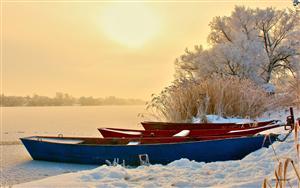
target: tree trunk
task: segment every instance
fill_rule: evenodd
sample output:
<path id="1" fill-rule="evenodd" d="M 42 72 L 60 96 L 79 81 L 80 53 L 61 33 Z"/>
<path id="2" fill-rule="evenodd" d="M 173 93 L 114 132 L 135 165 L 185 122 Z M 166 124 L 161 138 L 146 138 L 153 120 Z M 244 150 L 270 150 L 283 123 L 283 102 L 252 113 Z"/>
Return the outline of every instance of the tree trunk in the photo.
<path id="1" fill-rule="evenodd" d="M 265 80 L 267 84 L 268 83 L 269 83 L 271 79 L 272 72 L 272 68 L 270 64 L 267 71 L 267 75 Z"/>

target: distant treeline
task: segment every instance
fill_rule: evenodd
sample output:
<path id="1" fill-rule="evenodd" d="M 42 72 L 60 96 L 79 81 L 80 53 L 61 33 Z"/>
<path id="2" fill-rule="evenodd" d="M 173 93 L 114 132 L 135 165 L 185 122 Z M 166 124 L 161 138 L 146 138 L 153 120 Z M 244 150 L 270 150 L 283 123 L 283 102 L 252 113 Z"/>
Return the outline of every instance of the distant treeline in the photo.
<path id="1" fill-rule="evenodd" d="M 72 96 L 66 93 L 62 93 L 58 92 L 53 98 L 45 96 L 36 95 L 23 97 L 24 96 L 5 96 L 3 93 L 0 97 L 1 101 L 0 106 L 7 106 L 5 107 L 14 106 L 84 106 L 117 105 L 141 105 L 145 104 L 145 101 L 138 99 L 129 99 L 119 98 L 112 96 L 104 98 L 85 97 L 83 96 L 79 98 L 72 97 Z"/>

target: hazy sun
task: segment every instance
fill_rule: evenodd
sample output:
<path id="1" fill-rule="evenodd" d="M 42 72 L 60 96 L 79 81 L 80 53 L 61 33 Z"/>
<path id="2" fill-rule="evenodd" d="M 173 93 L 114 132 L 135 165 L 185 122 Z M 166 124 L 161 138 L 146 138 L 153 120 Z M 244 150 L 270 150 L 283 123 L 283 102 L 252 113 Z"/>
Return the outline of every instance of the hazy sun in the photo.
<path id="1" fill-rule="evenodd" d="M 133 48 L 142 46 L 146 42 L 156 35 L 159 29 L 159 20 L 156 14 L 148 7 L 142 4 L 125 3 L 127 4 L 114 4 L 106 8 L 105 9 L 102 15 L 102 27 L 105 34 L 113 40 L 129 47 Z"/>

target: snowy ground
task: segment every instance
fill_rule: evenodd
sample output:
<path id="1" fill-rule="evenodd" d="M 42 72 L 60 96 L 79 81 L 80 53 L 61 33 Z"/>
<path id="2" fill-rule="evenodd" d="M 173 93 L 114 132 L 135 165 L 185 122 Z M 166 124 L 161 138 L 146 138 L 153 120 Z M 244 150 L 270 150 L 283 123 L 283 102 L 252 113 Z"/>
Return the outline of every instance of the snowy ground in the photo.
<path id="1" fill-rule="evenodd" d="M 186 187 L 261 187 L 263 179 L 267 177 L 271 180 L 274 179 L 274 169 L 277 163 L 272 147 L 264 148 L 250 154 L 243 159 L 238 161 L 233 161 L 206 163 L 191 161 L 184 159 L 178 160 L 166 165 L 158 165 L 142 166 L 135 168 L 125 168 L 121 166 L 112 167 L 104 165 L 94 169 L 56 176 L 32 182 L 17 185 L 16 187 L 97 187 Z M 296 161 L 296 150 L 294 146 L 294 135 L 291 135 L 284 143 L 276 142 L 273 146 L 277 154 L 280 159 L 290 157 Z M 289 177 L 292 185 L 296 185 L 296 179 L 294 174 L 290 172 Z M 285 119 L 287 111 L 274 114 L 280 119 Z M 299 117 L 299 110 L 296 116 Z"/>

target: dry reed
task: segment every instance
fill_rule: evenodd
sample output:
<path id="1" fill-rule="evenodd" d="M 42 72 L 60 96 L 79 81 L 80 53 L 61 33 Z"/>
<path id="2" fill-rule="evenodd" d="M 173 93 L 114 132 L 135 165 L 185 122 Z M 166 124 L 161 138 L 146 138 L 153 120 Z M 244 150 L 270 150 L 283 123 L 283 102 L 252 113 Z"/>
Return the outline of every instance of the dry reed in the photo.
<path id="1" fill-rule="evenodd" d="M 290 81 L 288 89 L 288 93 L 289 93 L 291 98 L 292 104 L 298 106 L 299 108 L 300 104 L 300 78 L 296 78 L 291 81 Z"/>
<path id="2" fill-rule="evenodd" d="M 223 77 L 218 76 L 199 80 L 192 80 L 188 79 L 176 80 L 171 86 L 167 87 L 158 95 L 153 95 L 151 100 L 147 105 L 147 110 L 151 111 L 150 113 L 156 117 L 159 117 L 164 120 L 174 122 L 182 122 L 191 121 L 193 117 L 202 117 L 202 121 L 206 116 L 208 114 L 214 114 L 226 117 L 248 117 L 253 118 L 258 116 L 268 110 L 270 98 L 263 89 L 255 84 L 251 81 L 246 79 L 242 79 L 235 77 Z"/>
<path id="3" fill-rule="evenodd" d="M 273 100 L 273 103 L 277 103 L 274 105 L 278 106 L 283 107 L 295 106 L 300 107 L 300 78 L 292 78 L 292 79 L 281 81 L 283 82 L 278 81 L 277 86 L 275 98 L 275 100 Z"/>
<path id="4" fill-rule="evenodd" d="M 300 152 L 299 136 L 299 120 L 295 125 L 294 130 L 294 134 L 295 134 L 294 138 L 295 148 L 297 155 L 297 160 L 296 162 L 290 158 L 285 158 L 283 161 L 285 162 L 279 161 L 278 160 L 278 165 L 277 170 L 276 168 L 274 172 L 275 176 L 275 187 L 278 188 L 284 188 L 286 187 L 286 183 L 289 183 L 290 183 L 287 177 L 287 174 L 291 172 L 294 172 L 296 176 L 297 180 L 298 188 L 300 187 L 300 174 L 299 170 L 300 162 L 299 160 L 300 156 Z M 269 188 L 273 188 L 272 187 L 267 178 L 265 178 L 262 184 L 262 188 L 267 188 L 267 185 Z M 291 171 L 287 170 L 289 166 L 293 167 Z M 289 184 L 290 186 L 291 188 L 291 185 Z"/>

